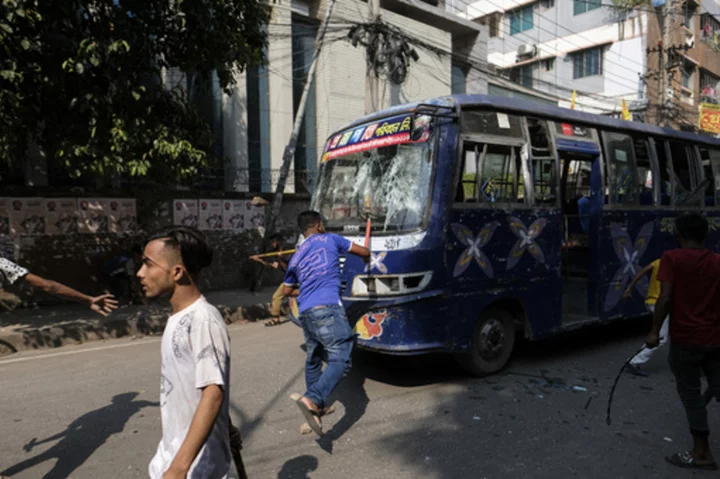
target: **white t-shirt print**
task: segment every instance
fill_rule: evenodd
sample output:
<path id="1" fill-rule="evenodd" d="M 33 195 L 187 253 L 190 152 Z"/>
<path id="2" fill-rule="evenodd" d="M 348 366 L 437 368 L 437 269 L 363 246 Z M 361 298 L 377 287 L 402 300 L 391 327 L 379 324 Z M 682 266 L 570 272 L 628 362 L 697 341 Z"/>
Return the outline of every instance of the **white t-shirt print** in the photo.
<path id="1" fill-rule="evenodd" d="M 202 388 L 214 384 L 221 385 L 223 390 L 223 404 L 210 434 L 188 472 L 187 479 L 211 479 L 228 478 L 231 461 L 229 438 L 229 397 L 230 343 L 227 328 L 219 311 L 202 297 L 189 307 L 171 316 L 168 320 L 162 339 L 162 370 L 160 396 L 163 436 L 156 453 L 149 466 L 149 474 L 152 479 L 161 479 L 184 441 L 201 398 Z"/>
<path id="2" fill-rule="evenodd" d="M 14 284 L 18 280 L 26 276 L 29 272 L 28 270 L 4 258 L 0 257 L 0 288 Z"/>

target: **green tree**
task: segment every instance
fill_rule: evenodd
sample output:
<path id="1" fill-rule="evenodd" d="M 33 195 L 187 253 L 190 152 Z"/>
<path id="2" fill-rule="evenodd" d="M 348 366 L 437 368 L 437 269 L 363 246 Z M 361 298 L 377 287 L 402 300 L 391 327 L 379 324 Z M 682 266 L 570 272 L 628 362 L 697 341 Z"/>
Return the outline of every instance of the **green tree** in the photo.
<path id="1" fill-rule="evenodd" d="M 106 176 L 117 175 L 146 176 L 165 182 L 190 182 L 200 169 L 217 161 L 212 150 L 213 134 L 183 90 L 162 84 L 163 72 L 173 69 L 190 72 L 188 86 L 207 79 L 216 71 L 223 90 L 231 92 L 235 79 L 233 73 L 263 62 L 267 39 L 266 26 L 271 14 L 269 6 L 254 0 L 0 0 L 0 160 L 16 166 L 24 163 L 28 145 L 36 144 L 51 164 L 65 168 L 74 178 L 85 175 Z"/>

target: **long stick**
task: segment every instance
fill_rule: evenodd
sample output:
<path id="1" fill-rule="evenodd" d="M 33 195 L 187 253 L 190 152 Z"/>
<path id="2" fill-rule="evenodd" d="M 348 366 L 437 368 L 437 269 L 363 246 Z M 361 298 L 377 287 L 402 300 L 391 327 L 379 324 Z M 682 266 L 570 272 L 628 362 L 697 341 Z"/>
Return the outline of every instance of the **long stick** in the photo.
<path id="1" fill-rule="evenodd" d="M 611 425 L 611 410 L 612 402 L 615 390 L 618 383 L 622 374 L 626 368 L 634 358 L 644 350 L 646 346 L 644 345 L 624 363 L 619 372 L 612 386 L 608 402 L 607 410 L 606 415 L 606 423 L 608 426 Z"/>
<path id="2" fill-rule="evenodd" d="M 369 195 L 365 195 L 365 213 L 367 216 L 366 231 L 365 238 L 365 242 L 364 244 L 365 248 L 369 248 L 370 243 L 371 229 L 370 205 L 370 199 Z"/>
<path id="3" fill-rule="evenodd" d="M 293 253 L 297 250 L 294 249 L 290 249 L 292 250 L 287 250 L 276 252 L 272 252 L 268 253 L 260 254 L 254 257 L 260 258 L 276 256 L 280 256 Z"/>

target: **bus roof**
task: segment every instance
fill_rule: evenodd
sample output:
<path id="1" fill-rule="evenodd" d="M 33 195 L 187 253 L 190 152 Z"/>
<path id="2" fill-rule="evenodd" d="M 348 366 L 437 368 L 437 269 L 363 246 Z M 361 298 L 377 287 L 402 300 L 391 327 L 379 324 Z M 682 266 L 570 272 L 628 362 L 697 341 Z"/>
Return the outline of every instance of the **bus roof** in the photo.
<path id="1" fill-rule="evenodd" d="M 582 112 L 565 108 L 544 105 L 525 100 L 507 97 L 484 95 L 454 95 L 429 99 L 421 104 L 452 107 L 459 110 L 480 108 L 494 109 L 502 111 L 534 116 L 576 124 L 613 130 L 641 133 L 648 135 L 659 136 L 720 147 L 720 139 L 709 136 L 702 135 L 636 122 L 621 120 L 606 116 Z M 422 103 L 410 103 L 392 107 L 363 117 L 344 127 L 341 131 L 387 117 L 412 112 Z"/>

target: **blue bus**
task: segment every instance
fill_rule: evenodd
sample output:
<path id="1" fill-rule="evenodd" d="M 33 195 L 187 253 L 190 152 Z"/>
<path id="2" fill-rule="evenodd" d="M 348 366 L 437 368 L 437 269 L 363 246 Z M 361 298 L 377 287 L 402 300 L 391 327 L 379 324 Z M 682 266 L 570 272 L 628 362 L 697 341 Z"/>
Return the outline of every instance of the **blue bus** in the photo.
<path id="1" fill-rule="evenodd" d="M 711 227 L 708 247 L 720 250 L 720 139 L 502 97 L 461 95 L 394 107 L 362 118 L 330 136 L 324 148 L 311 207 L 325 215 L 327 229 L 362 244 L 370 216 L 372 261 L 367 265 L 351 255 L 342 261 L 342 298 L 361 348 L 388 354 L 414 354 L 442 351 L 455 354 L 461 365 L 477 376 L 496 373 L 508 362 L 518 333 L 532 341 L 585 326 L 644 315 L 647 281 L 639 283 L 629 300 L 622 297 L 634 274 L 674 245 L 673 218 L 686 211 L 700 211 L 708 217 Z"/>

